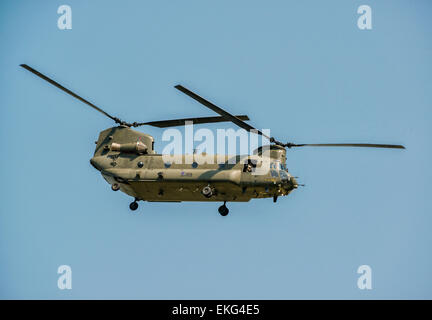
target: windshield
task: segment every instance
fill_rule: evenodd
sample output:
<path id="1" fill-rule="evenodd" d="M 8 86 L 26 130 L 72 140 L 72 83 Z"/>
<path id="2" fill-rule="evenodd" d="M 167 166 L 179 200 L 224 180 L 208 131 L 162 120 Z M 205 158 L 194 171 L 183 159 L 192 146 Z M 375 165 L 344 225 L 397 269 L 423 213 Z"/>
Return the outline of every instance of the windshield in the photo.
<path id="1" fill-rule="evenodd" d="M 278 171 L 282 170 L 284 171 L 288 171 L 288 170 L 285 164 L 283 164 L 279 162 L 272 162 L 270 165 L 270 169 L 276 170 Z"/>
<path id="2" fill-rule="evenodd" d="M 283 180 L 289 180 L 289 176 L 288 176 L 287 172 L 283 171 L 280 171 L 279 174 L 280 174 L 280 178 Z"/>

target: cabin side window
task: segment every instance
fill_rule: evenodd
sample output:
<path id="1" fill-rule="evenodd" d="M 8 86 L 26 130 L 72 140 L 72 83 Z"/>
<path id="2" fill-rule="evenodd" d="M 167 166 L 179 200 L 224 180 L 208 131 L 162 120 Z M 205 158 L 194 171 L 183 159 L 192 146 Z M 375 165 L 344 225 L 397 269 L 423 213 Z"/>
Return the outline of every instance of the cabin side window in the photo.
<path id="1" fill-rule="evenodd" d="M 257 161 L 255 160 L 248 159 L 248 161 L 244 164 L 242 172 L 255 172 L 255 168 L 257 167 Z"/>

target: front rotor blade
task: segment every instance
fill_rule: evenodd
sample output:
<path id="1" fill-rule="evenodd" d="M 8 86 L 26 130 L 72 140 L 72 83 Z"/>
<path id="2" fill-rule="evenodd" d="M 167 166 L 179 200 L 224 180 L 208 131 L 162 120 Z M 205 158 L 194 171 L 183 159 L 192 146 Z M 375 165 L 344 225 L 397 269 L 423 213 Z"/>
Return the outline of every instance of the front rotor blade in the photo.
<path id="1" fill-rule="evenodd" d="M 211 123 L 222 122 L 231 121 L 225 117 L 219 116 L 215 117 L 199 117 L 191 118 L 177 119 L 158 121 L 154 121 L 142 123 L 134 123 L 133 126 L 136 127 L 144 125 L 148 125 L 160 128 L 164 128 L 177 126 L 181 126 L 185 125 L 185 122 L 191 122 L 194 124 L 200 124 Z M 243 120 L 249 120 L 249 117 L 246 115 L 237 115 L 236 118 Z"/>
<path id="2" fill-rule="evenodd" d="M 268 139 L 272 139 L 255 128 L 244 122 L 235 116 L 227 112 L 226 111 L 210 102 L 194 93 L 181 85 L 176 85 L 175 88 L 189 96 L 220 115 L 225 118 L 242 128 L 248 131 L 251 131 L 267 138 Z"/>
<path id="3" fill-rule="evenodd" d="M 95 105 L 76 94 L 70 90 L 61 85 L 55 81 L 44 75 L 36 70 L 25 64 L 21 64 L 20 66 L 24 68 L 43 79 L 77 99 L 93 108 L 108 117 L 113 120 L 117 123 L 122 124 L 123 122 L 119 119 L 109 114 Z"/>
<path id="4" fill-rule="evenodd" d="M 381 144 L 371 144 L 355 143 L 351 143 L 331 144 L 289 144 L 288 142 L 287 146 L 290 147 L 301 147 L 305 146 L 318 147 L 360 147 L 381 148 L 387 148 L 400 149 L 404 149 L 406 148 L 402 145 Z"/>

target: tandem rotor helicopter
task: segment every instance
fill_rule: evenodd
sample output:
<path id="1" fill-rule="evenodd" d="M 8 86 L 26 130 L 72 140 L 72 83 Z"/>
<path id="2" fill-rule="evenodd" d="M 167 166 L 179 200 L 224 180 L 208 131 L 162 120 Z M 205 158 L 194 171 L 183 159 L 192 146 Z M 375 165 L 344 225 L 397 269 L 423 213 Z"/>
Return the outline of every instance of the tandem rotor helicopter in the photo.
<path id="1" fill-rule="evenodd" d="M 129 123 L 115 117 L 24 63 L 20 66 L 93 108 L 114 121 L 118 125 L 100 132 L 95 151 L 89 163 L 100 172 L 105 180 L 110 184 L 113 191 L 121 191 L 135 199 L 129 206 L 134 212 L 138 207 L 138 201 L 161 202 L 203 201 L 223 202 L 218 211 L 223 217 L 229 213 L 226 202 L 246 202 L 252 199 L 272 198 L 275 203 L 278 197 L 287 195 L 299 186 L 295 178 L 286 170 L 286 148 L 309 147 L 364 147 L 406 149 L 401 145 L 352 143 L 304 144 L 284 143 L 266 135 L 245 122 L 250 119 L 245 115 L 233 115 L 180 85 L 174 87 L 220 115 L 219 116 Z M 254 155 L 264 157 L 269 160 L 271 169 L 265 175 L 254 175 L 253 173 L 261 164 L 256 161 L 253 156 L 235 156 L 235 163 L 229 162 L 227 155 L 225 163 L 218 164 L 215 157 L 214 164 L 192 162 L 191 164 L 181 163 L 167 163 L 163 161 L 163 155 L 156 153 L 154 149 L 154 137 L 134 130 L 131 128 L 146 125 L 162 128 L 184 125 L 187 120 L 197 124 L 224 122 L 231 121 L 239 127 L 267 138 L 271 143 L 266 153 L 262 146 L 254 151 Z M 180 155 L 184 159 L 185 155 Z"/>

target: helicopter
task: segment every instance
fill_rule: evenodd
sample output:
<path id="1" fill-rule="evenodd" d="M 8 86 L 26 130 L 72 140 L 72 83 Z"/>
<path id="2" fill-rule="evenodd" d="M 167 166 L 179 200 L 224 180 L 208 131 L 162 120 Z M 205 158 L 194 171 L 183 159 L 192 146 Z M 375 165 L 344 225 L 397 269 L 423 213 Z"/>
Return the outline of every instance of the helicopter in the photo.
<path id="1" fill-rule="evenodd" d="M 221 216 L 227 216 L 229 212 L 226 202 L 247 202 L 253 199 L 273 198 L 276 203 L 279 196 L 286 196 L 299 187 L 296 178 L 289 173 L 286 166 L 286 149 L 302 147 L 358 147 L 404 149 L 404 145 L 359 143 L 342 143 L 298 144 L 290 142 L 281 142 L 246 123 L 250 118 L 246 115 L 233 115 L 181 85 L 174 87 L 219 115 L 218 116 L 129 123 L 109 114 L 97 106 L 26 64 L 19 65 L 116 122 L 116 126 L 100 131 L 94 154 L 90 161 L 91 165 L 100 172 L 113 191 L 121 191 L 134 199 L 128 207 L 133 211 L 137 210 L 139 201 L 158 202 L 208 201 L 224 203 L 217 209 Z M 182 161 L 170 163 L 164 161 L 164 155 L 156 153 L 153 136 L 131 129 L 145 125 L 164 128 L 186 125 L 184 123 L 202 124 L 219 122 L 231 122 L 243 129 L 268 139 L 271 144 L 257 148 L 252 155 L 223 156 L 223 162 L 213 161 L 202 163 L 185 161 L 187 154 L 179 155 Z M 270 169 L 263 174 L 253 174 L 268 162 Z M 214 155 L 214 160 L 220 159 L 220 155 Z"/>

